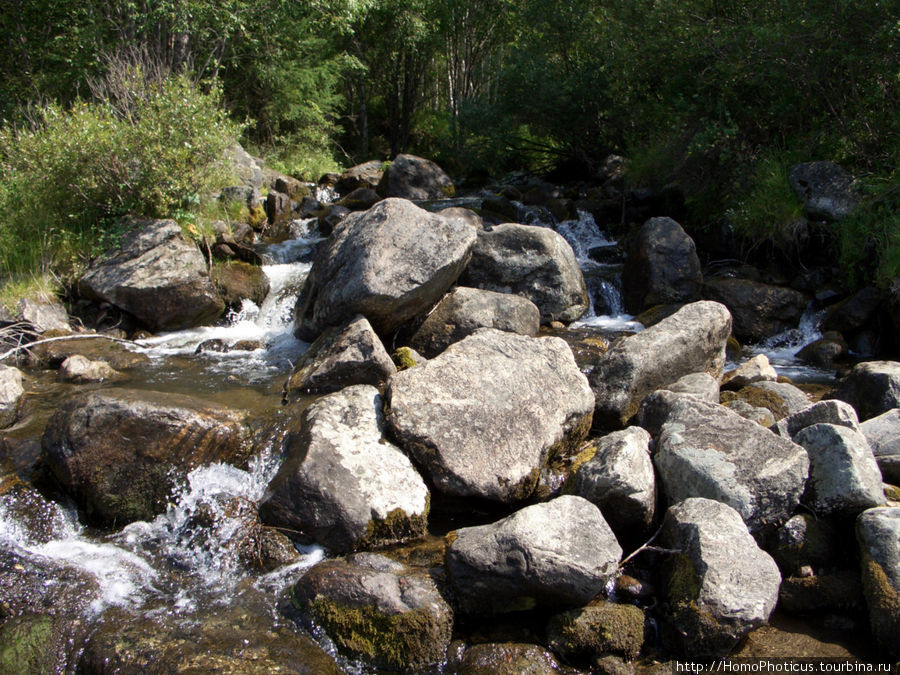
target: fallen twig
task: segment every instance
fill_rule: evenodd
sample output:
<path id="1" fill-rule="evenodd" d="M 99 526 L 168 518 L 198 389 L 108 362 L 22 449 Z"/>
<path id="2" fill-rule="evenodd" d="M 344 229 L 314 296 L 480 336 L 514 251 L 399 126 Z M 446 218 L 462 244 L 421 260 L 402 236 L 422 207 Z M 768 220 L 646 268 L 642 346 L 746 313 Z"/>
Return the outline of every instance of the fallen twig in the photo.
<path id="1" fill-rule="evenodd" d="M 16 346 L 0 355 L 0 361 L 5 359 L 21 351 L 26 351 L 36 346 L 48 343 L 60 341 L 97 338 L 119 343 L 130 345 L 135 345 L 136 343 L 130 340 L 108 336 L 100 334 L 89 334 L 87 335 L 77 335 L 61 336 L 39 340 Z"/>
<path id="2" fill-rule="evenodd" d="M 677 554 L 682 553 L 682 551 L 677 549 L 668 549 L 651 545 L 652 543 L 662 531 L 662 525 L 646 542 L 630 554 L 619 563 L 618 568 L 621 569 L 632 559 L 642 552 L 647 551 L 651 551 L 660 553 Z"/>

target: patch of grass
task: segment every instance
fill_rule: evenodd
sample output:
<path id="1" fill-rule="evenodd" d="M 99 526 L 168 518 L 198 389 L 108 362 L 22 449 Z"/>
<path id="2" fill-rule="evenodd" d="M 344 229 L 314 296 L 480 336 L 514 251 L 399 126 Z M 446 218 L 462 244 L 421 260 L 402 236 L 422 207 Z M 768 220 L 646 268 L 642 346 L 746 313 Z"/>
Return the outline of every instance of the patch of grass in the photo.
<path id="1" fill-rule="evenodd" d="M 59 281 L 51 275 L 47 274 L 26 276 L 3 281 L 0 279 L 0 305 L 11 313 L 15 313 L 19 301 L 24 298 L 30 298 L 40 302 L 56 302 L 60 291 Z"/>

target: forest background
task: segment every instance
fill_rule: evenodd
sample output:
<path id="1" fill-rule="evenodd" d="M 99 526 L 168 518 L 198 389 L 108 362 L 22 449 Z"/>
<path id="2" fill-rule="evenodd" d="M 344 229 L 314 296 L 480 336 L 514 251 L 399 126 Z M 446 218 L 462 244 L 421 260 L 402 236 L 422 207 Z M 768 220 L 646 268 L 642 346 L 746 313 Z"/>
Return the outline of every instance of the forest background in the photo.
<path id="1" fill-rule="evenodd" d="M 686 197 L 684 225 L 690 233 L 728 226 L 748 252 L 769 245 L 788 245 L 801 209 L 787 182 L 788 167 L 799 161 L 833 159 L 855 175 L 863 199 L 859 208 L 829 237 L 848 285 L 890 285 L 900 274 L 900 4 L 895 0 L 481 0 L 137 0 L 6 0 L 0 9 L 0 276 L 6 285 L 71 278 L 116 235 L 118 218 L 125 213 L 177 217 L 181 222 L 198 223 L 204 193 L 228 183 L 218 160 L 235 139 L 279 171 L 314 181 L 324 172 L 409 151 L 435 160 L 452 175 L 470 180 L 520 171 L 541 173 L 558 182 L 591 182 L 609 153 L 626 156 L 628 187 L 657 189 L 676 183 Z"/>

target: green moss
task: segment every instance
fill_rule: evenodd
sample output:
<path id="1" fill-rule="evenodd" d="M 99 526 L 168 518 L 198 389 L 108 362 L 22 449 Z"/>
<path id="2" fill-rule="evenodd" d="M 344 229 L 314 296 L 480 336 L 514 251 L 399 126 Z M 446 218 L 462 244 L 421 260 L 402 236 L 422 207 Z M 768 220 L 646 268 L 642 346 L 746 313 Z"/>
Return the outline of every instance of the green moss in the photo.
<path id="1" fill-rule="evenodd" d="M 447 198 L 451 198 L 451 197 L 455 196 L 455 186 L 451 184 L 447 186 L 442 187 L 442 191 Z"/>
<path id="2" fill-rule="evenodd" d="M 869 553 L 863 551 L 861 565 L 863 589 L 869 611 L 870 624 L 877 641 L 887 650 L 896 651 L 900 632 L 900 592 L 894 588 L 888 576 L 880 564 L 875 561 Z"/>
<path id="3" fill-rule="evenodd" d="M 249 208 L 246 222 L 255 230 L 261 230 L 267 221 L 267 216 L 264 208 L 260 205 Z"/>
<path id="4" fill-rule="evenodd" d="M 900 487 L 886 483 L 884 485 L 884 490 L 886 498 L 891 501 L 900 501 Z"/>
<path id="5" fill-rule="evenodd" d="M 350 607 L 319 597 L 310 604 L 309 609 L 315 619 L 334 641 L 340 651 L 355 657 L 360 657 L 378 666 L 397 670 L 426 665 L 433 659 L 429 649 L 434 647 L 426 637 L 432 631 L 433 619 L 423 610 L 413 610 L 393 615 L 384 614 L 372 606 Z"/>
<path id="6" fill-rule="evenodd" d="M 783 418 L 789 414 L 789 409 L 783 398 L 778 394 L 772 391 L 758 387 L 745 387 L 736 392 L 723 391 L 720 396 L 720 402 L 724 404 L 734 400 L 741 399 L 756 407 L 764 408 L 770 411 L 777 421 Z"/>
<path id="7" fill-rule="evenodd" d="M 610 653 L 618 654 L 628 659 L 634 659 L 639 653 L 643 643 L 644 633 L 644 612 L 632 605 L 604 603 L 559 614 L 552 619 L 548 627 L 548 641 L 553 650 L 566 656 L 594 656 Z"/>
<path id="8" fill-rule="evenodd" d="M 424 536 L 427 529 L 428 514 L 430 510 L 430 496 L 429 494 L 423 514 L 411 515 L 399 508 L 392 510 L 385 519 L 372 518 L 367 525 L 367 532 L 365 536 L 358 544 L 356 548 L 363 550 L 371 547 L 382 546 Z"/>
<path id="9" fill-rule="evenodd" d="M 396 349 L 391 356 L 394 363 L 399 371 L 405 370 L 416 366 L 418 363 L 415 358 L 412 350 L 408 347 L 401 347 Z"/>
<path id="10" fill-rule="evenodd" d="M 680 603 L 694 603 L 699 596 L 699 587 L 696 570 L 690 558 L 682 553 L 672 557 L 668 562 L 666 570 L 666 582 L 665 586 L 667 596 L 671 602 Z"/>
<path id="11" fill-rule="evenodd" d="M 0 626 L 0 673 L 48 673 L 57 672 L 57 646 L 54 639 L 55 635 L 52 618 L 38 615 L 17 617 Z"/>
<path id="12" fill-rule="evenodd" d="M 578 453 L 591 428 L 593 417 L 593 410 L 576 420 L 569 427 L 569 431 L 548 450 L 548 462 L 552 462 L 561 458 L 565 458 Z"/>

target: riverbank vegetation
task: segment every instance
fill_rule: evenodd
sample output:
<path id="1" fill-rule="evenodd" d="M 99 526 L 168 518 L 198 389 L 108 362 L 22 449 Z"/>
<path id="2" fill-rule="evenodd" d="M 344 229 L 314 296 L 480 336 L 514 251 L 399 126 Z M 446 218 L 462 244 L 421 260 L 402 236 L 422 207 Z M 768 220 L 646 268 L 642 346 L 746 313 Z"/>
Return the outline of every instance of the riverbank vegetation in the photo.
<path id="1" fill-rule="evenodd" d="M 859 179 L 865 198 L 859 210 L 831 239 L 849 282 L 886 284 L 900 274 L 900 214 L 897 165 L 900 149 L 900 36 L 894 3 L 875 0 L 734 2 L 626 0 L 558 2 L 554 0 L 493 0 L 475 5 L 463 0 L 301 0 L 168 0 L 107 3 L 96 0 L 17 0 L 1 8 L 0 79 L 2 117 L 0 199 L 0 275 L 21 275 L 49 268 L 65 274 L 105 241 L 119 212 L 139 208 L 156 215 L 171 214 L 225 178 L 215 175 L 216 154 L 235 136 L 277 169 L 314 181 L 324 171 L 406 151 L 433 158 L 457 176 L 501 175 L 509 171 L 553 171 L 555 181 L 589 181 L 610 152 L 629 158 L 629 186 L 656 188 L 677 183 L 686 197 L 685 227 L 696 232 L 728 221 L 748 250 L 789 235 L 800 208 L 783 179 L 792 162 L 824 159 L 837 161 Z"/>

